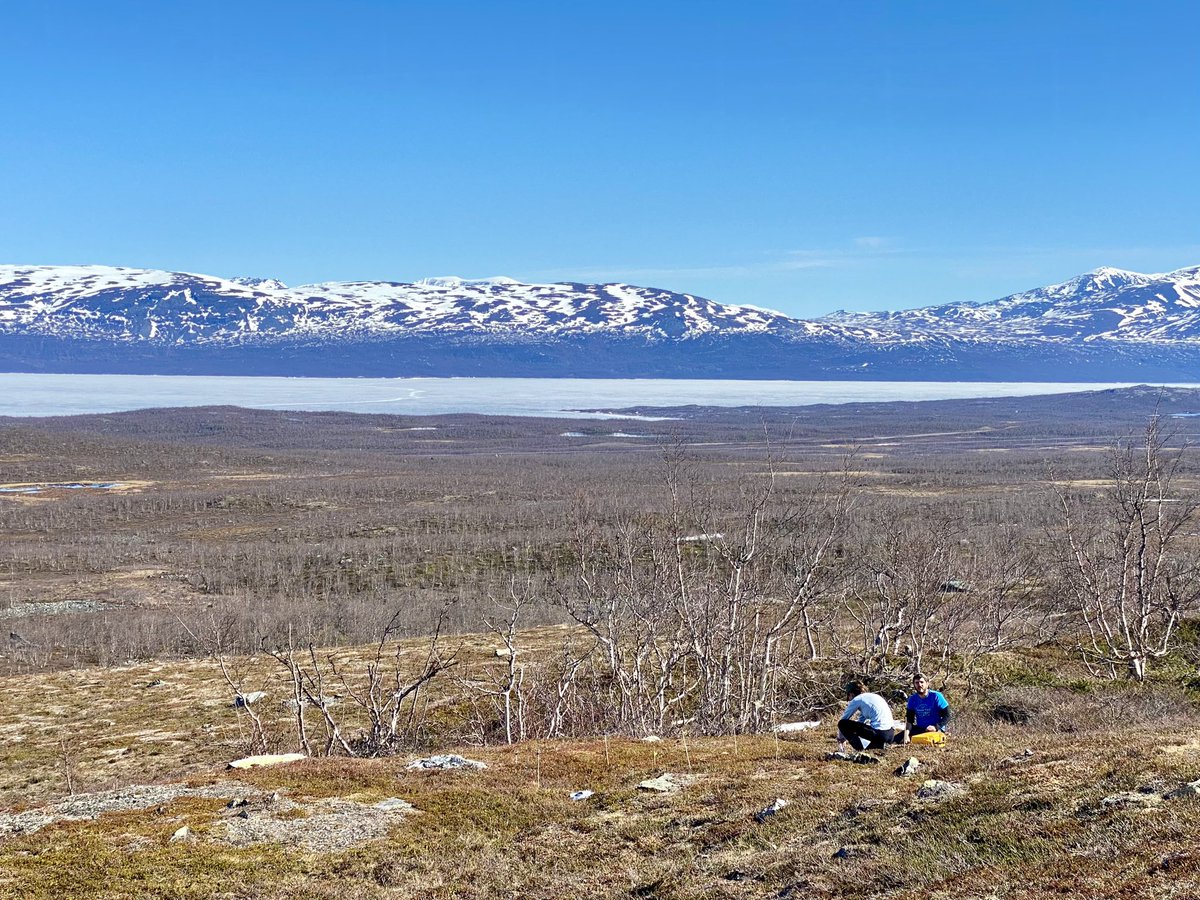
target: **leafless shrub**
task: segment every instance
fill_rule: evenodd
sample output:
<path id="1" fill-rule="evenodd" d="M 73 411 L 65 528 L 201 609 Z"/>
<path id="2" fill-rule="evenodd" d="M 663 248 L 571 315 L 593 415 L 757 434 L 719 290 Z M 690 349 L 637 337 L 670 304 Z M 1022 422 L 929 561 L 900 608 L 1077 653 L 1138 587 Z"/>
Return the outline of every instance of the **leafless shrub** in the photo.
<path id="1" fill-rule="evenodd" d="M 1115 447 L 1111 456 L 1107 489 L 1096 512 L 1089 516 L 1085 499 L 1060 488 L 1058 498 L 1062 520 L 1057 542 L 1063 562 L 1062 590 L 1073 602 L 1086 632 L 1077 647 L 1092 672 L 1114 678 L 1123 673 L 1139 681 L 1145 679 L 1150 661 L 1168 654 L 1181 619 L 1200 606 L 1200 556 L 1188 534 L 1195 521 L 1198 502 L 1196 494 L 1181 490 L 1177 478 L 1184 450 L 1170 451 L 1157 415 L 1151 419 L 1139 441 L 1130 440 Z"/>
<path id="2" fill-rule="evenodd" d="M 1182 693 L 1164 686 L 1156 686 L 1152 691 L 1142 686 L 1089 688 L 1085 685 L 1070 687 L 1035 685 L 1006 686 L 995 693 L 992 708 L 1001 707 L 1019 711 L 1032 731 L 1046 730 L 1069 733 L 1111 732 L 1137 726 L 1159 726 L 1176 731 L 1184 721 L 1196 723 L 1200 718 L 1193 706 Z"/>
<path id="3" fill-rule="evenodd" d="M 759 731 L 768 728 L 790 692 L 790 674 L 796 665 L 817 655 L 823 621 L 821 601 L 839 576 L 836 550 L 853 498 L 847 478 L 824 483 L 806 493 L 780 496 L 774 476 L 743 485 L 738 510 L 718 510 L 687 457 L 669 450 L 662 459 L 667 515 L 628 517 L 615 531 L 603 532 L 582 521 L 576 534 L 577 571 L 559 587 L 564 607 L 596 640 L 597 681 L 607 688 L 613 730 L 658 734 L 684 725 L 701 733 Z"/>
<path id="4" fill-rule="evenodd" d="M 218 667 L 223 681 L 228 689 L 230 705 L 246 728 L 245 748 L 248 753 L 265 753 L 269 748 L 269 741 L 265 725 L 255 706 L 256 699 L 264 693 L 261 686 L 249 687 L 248 658 L 229 654 L 230 636 L 235 620 L 230 615 L 220 616 L 209 610 L 208 614 L 191 623 L 179 617 L 179 623 L 189 636 Z"/>
<path id="5" fill-rule="evenodd" d="M 1025 644 L 1048 640 L 1057 626 L 1040 579 L 1039 549 L 1012 529 L 970 527 L 961 514 L 920 508 L 902 513 L 886 524 L 878 523 L 855 546 L 856 583 L 841 611 L 849 626 L 842 630 L 841 658 L 854 671 L 904 682 L 915 671 L 962 677 L 971 690 L 981 661 L 991 654 Z"/>
<path id="6" fill-rule="evenodd" d="M 885 410 L 758 412 L 692 418 L 662 426 L 677 438 L 668 448 L 612 442 L 608 425 L 444 417 L 433 422 L 396 417 L 258 412 L 232 409 L 159 412 L 0 428 L 0 466 L 7 481 L 126 478 L 146 481 L 131 492 L 67 492 L 39 503 L 0 497 L 2 610 L 26 644 L 12 643 L 2 662 L 8 671 L 210 653 L 179 621 L 203 632 L 207 616 L 219 622 L 223 658 L 257 653 L 264 635 L 296 635 L 271 644 L 291 660 L 273 671 L 291 681 L 298 741 L 319 753 L 354 751 L 361 732 L 387 742 L 391 719 L 385 698 L 422 674 L 406 657 L 401 681 L 382 674 L 375 702 L 363 669 L 333 648 L 389 641 L 376 666 L 397 670 L 391 639 L 429 634 L 432 611 L 442 610 L 439 632 L 476 631 L 486 617 L 518 652 L 526 627 L 577 622 L 556 653 L 500 656 L 451 703 L 473 703 L 475 734 L 488 741 L 575 734 L 751 731 L 820 708 L 843 670 L 902 680 L 918 662 L 936 678 L 978 680 L 989 653 L 1060 637 L 1090 646 L 1084 619 L 1061 608 L 1076 596 L 1049 576 L 1062 559 L 1044 552 L 1044 535 L 1056 522 L 1043 460 L 1049 446 L 1060 452 L 1059 474 L 1080 534 L 1103 533 L 1103 507 L 1077 479 L 1095 479 L 1105 458 L 1095 447 L 1134 413 L 1076 415 L 1074 400 L 1039 418 L 1015 417 L 995 403 Z M 95 613 L 49 616 L 35 612 L 38 602 L 68 597 L 95 602 Z M 421 740 L 422 687 L 396 721 L 403 742 Z M 854 460 L 855 472 L 840 474 L 846 437 L 879 444 Z M 257 687 L 242 671 L 229 671 L 229 692 Z M 1186 561 L 1195 538 L 1179 532 L 1172 543 Z M 1186 572 L 1166 570 L 1177 597 Z M 310 699 L 336 694 L 344 701 L 336 709 Z M 1091 659 L 1102 675 L 1127 667 Z M 592 437 L 566 439 L 561 431 L 577 427 Z M 254 722 L 239 712 L 252 743 Z"/>
<path id="7" fill-rule="evenodd" d="M 312 642 L 300 653 L 291 645 L 264 649 L 286 670 L 292 687 L 297 741 L 306 753 L 314 754 L 306 710 L 316 710 L 326 739 L 318 754 L 377 757 L 414 744 L 424 723 L 419 713 L 420 692 L 427 684 L 458 663 L 454 652 L 445 653 L 439 645 L 444 617 L 440 617 L 430 637 L 425 659 L 415 672 L 406 671 L 403 649 L 394 637 L 398 612 L 386 626 L 361 674 L 333 652 L 321 656 Z M 365 723 L 356 727 L 337 702 L 345 697 Z"/>

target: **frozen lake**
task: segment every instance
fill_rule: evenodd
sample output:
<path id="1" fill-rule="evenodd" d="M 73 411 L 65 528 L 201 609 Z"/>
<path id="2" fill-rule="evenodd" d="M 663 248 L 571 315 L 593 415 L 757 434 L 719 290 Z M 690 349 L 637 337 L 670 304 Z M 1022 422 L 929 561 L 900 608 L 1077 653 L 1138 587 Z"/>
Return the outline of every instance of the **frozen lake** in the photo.
<path id="1" fill-rule="evenodd" d="M 420 378 L 373 379 L 179 376 L 0 374 L 0 416 L 44 416 L 112 412 L 155 407 L 226 405 L 268 409 L 325 410 L 414 415 L 465 413 L 525 416 L 580 417 L 574 410 L 652 405 L 782 406 L 863 401 L 922 400 L 1063 393 L 1123 386 L 1115 384 L 984 382 L 874 382 L 627 379 Z"/>

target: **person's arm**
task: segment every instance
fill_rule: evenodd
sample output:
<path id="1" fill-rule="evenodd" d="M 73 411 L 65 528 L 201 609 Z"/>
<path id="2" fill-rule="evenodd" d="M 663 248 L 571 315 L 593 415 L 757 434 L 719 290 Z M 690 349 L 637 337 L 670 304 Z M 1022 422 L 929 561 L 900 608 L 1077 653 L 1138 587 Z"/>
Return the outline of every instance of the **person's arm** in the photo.
<path id="1" fill-rule="evenodd" d="M 848 703 L 839 720 L 838 725 L 838 730 L 836 734 L 840 747 L 843 741 L 850 741 L 849 736 L 841 729 L 844 722 L 851 721 L 854 714 L 860 710 L 861 706 L 856 697 Z M 859 749 L 855 746 L 854 749 Z"/>
<path id="2" fill-rule="evenodd" d="M 941 697 L 941 703 L 939 706 L 939 721 L 937 726 L 937 730 L 944 731 L 951 718 L 951 710 L 949 705 L 945 698 Z"/>
<path id="3" fill-rule="evenodd" d="M 841 720 L 852 720 L 856 714 L 862 715 L 863 703 L 859 697 L 854 697 L 847 705 L 841 717 Z"/>
<path id="4" fill-rule="evenodd" d="M 903 743 L 908 743 L 912 732 L 915 726 L 916 714 L 915 710 L 906 701 L 905 726 L 902 739 Z"/>

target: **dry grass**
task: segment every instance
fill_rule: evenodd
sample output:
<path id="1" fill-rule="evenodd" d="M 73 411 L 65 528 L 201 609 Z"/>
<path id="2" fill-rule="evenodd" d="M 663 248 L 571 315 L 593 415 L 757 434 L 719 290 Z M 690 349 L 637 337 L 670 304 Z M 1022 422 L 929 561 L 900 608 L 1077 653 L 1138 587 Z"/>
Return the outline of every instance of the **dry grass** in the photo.
<path id="1" fill-rule="evenodd" d="M 227 773 L 222 764 L 239 753 L 244 736 L 215 669 L 205 663 L 172 663 L 4 679 L 0 726 L 4 797 L 9 807 L 40 807 L 67 794 L 67 766 L 77 791 L 185 779 L 193 786 L 215 785 L 213 797 L 189 795 L 153 807 L 71 822 L 0 840 L 0 893 L 11 896 L 314 898 L 519 897 L 906 897 L 1195 896 L 1200 890 L 1200 861 L 1192 836 L 1200 825 L 1200 799 L 1104 806 L 1103 798 L 1125 791 L 1164 791 L 1200 777 L 1200 757 L 1179 747 L 1194 744 L 1195 722 L 1178 720 L 1178 696 L 1077 691 L 1045 685 L 1010 688 L 1003 699 L 1044 709 L 1026 729 L 988 721 L 985 707 L 966 712 L 948 748 L 913 750 L 924 765 L 919 777 L 901 780 L 891 772 L 911 751 L 895 747 L 880 766 L 826 762 L 829 728 L 783 742 L 768 736 L 669 740 L 653 743 L 623 739 L 539 742 L 497 747 L 442 747 L 488 763 L 483 772 L 409 772 L 402 757 L 377 760 L 315 759 L 276 768 Z M 411 802 L 419 812 L 397 817 L 385 837 L 322 853 L 295 838 L 298 820 L 317 832 L 330 828 L 330 808 L 365 808 L 391 796 Z M 231 838 L 224 796 L 281 796 L 280 840 L 241 845 Z M 696 781 L 673 795 L 638 791 L 637 782 L 667 771 L 694 775 Z M 915 797 L 924 777 L 963 783 L 965 795 L 936 804 Z M 478 637 L 463 651 L 480 665 L 491 643 Z M 779 796 L 790 803 L 760 824 L 753 816 Z M 570 791 L 595 790 L 593 798 L 572 803 Z M 192 836 L 177 843 L 169 838 L 185 824 Z M 1075 727 L 1063 727 L 1074 696 Z M 74 734 L 65 757 L 59 738 Z"/>
<path id="2" fill-rule="evenodd" d="M 0 837 L 0 896 L 174 898 L 712 897 L 1200 897 L 1200 799 L 1161 800 L 1165 791 L 1200 777 L 1193 700 L 1177 686 L 1135 690 L 1098 686 L 1044 647 L 996 658 L 970 703 L 951 688 L 958 715 L 954 740 L 945 750 L 919 749 L 925 770 L 913 780 L 891 774 L 909 752 L 896 750 L 878 767 L 829 762 L 830 727 L 786 742 L 767 737 L 557 741 L 482 748 L 437 735 L 465 706 L 448 701 L 435 706 L 429 748 L 484 760 L 482 773 L 409 773 L 402 760 L 313 759 L 284 767 L 229 773 L 224 764 L 246 752 L 249 732 L 214 664 L 165 658 L 198 651 L 180 632 L 238 608 L 241 648 L 288 628 L 331 644 L 367 640 L 395 602 L 437 609 L 448 596 L 460 598 L 454 631 L 476 631 L 515 571 L 555 562 L 582 497 L 604 522 L 663 509 L 657 448 L 560 437 L 573 423 L 442 418 L 436 444 L 404 434 L 417 419 L 203 410 L 101 417 L 80 422 L 10 423 L 0 434 L 3 481 L 120 480 L 139 489 L 121 493 L 0 496 L 0 599 L 21 614 L 4 665 L 22 674 L 0 678 L 0 807 L 44 811 L 70 795 L 151 784 L 121 811 Z M 672 429 L 718 486 L 717 508 L 737 511 L 743 495 L 727 470 L 764 473 L 764 428 L 786 477 L 778 490 L 799 491 L 858 447 L 861 522 L 890 521 L 917 497 L 924 515 L 964 511 L 972 528 L 1009 523 L 1042 534 L 1048 457 L 1055 458 L 1055 482 L 1082 491 L 1098 486 L 1104 463 L 1091 452 L 1146 420 L 1138 408 L 1084 409 L 1074 397 L 1013 430 L 1011 401 L 783 413 L 768 423 L 760 410 L 714 422 L 681 420 Z M 294 750 L 280 669 L 261 656 L 235 665 L 245 688 L 269 693 L 259 707 L 272 749 Z M 492 637 L 461 637 L 464 679 L 497 662 Z M 638 791 L 638 781 L 670 771 L 695 776 L 687 788 L 668 796 Z M 937 804 L 915 796 L 926 776 L 960 783 L 966 793 Z M 104 603 L 95 615 L 32 614 L 32 603 Z M 988 712 L 998 702 L 1029 712 L 1026 728 L 996 724 Z M 419 810 L 381 821 L 375 803 L 401 797 Z M 1183 656 L 1155 673 L 1184 685 L 1196 670 Z M 522 647 L 558 648 L 562 630 L 522 637 Z M 96 669 L 79 663 L 160 656 L 165 659 Z M 779 797 L 790 804 L 761 823 L 753 815 Z M 405 623 L 413 635 L 429 626 L 424 613 Z M 347 660 L 368 651 L 344 647 L 333 651 Z M 569 792 L 586 788 L 595 796 L 572 803 Z"/>

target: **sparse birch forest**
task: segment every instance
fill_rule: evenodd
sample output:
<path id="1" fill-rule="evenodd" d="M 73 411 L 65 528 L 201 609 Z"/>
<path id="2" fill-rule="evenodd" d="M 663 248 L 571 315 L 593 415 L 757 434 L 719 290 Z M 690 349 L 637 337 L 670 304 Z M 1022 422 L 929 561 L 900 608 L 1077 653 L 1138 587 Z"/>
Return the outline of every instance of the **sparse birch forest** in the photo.
<path id="1" fill-rule="evenodd" d="M 644 421 L 394 417 L 214 408 L 0 423 L 0 612 L 10 627 L 2 662 L 10 701 L 0 732 L 9 736 L 3 794 L 10 805 L 180 775 L 240 754 L 297 751 L 342 766 L 457 747 L 535 774 L 533 782 L 602 781 L 621 766 L 700 773 L 699 759 L 722 771 L 744 755 L 781 777 L 802 747 L 811 770 L 845 701 L 842 683 L 856 675 L 900 706 L 916 670 L 952 698 L 959 743 L 938 764 L 963 783 L 993 753 L 1039 742 L 1097 755 L 1077 788 L 1113 796 L 1150 768 L 1172 782 L 1200 779 L 1196 751 L 1147 764 L 1168 728 L 1191 741 L 1200 681 L 1200 462 L 1191 447 L 1200 399 L 1194 392 L 1136 389 L 1061 397 L 753 410 L 643 410 Z M 767 846 L 747 833 L 726 847 L 761 890 L 748 893 L 697 856 L 691 876 L 641 857 L 620 895 L 661 882 L 644 896 L 765 896 L 807 882 L 817 896 L 836 896 L 832 871 L 797 847 L 767 862 Z M 1019 819 L 1027 785 L 995 799 L 987 822 L 935 824 L 960 850 L 949 868 L 957 879 L 1044 863 L 1047 885 L 1064 875 L 1048 862 L 1062 844 L 1043 836 L 996 855 L 968 831 L 1000 837 Z M 387 859 L 355 876 L 379 895 L 492 896 L 486 882 L 461 895 L 437 888 L 427 860 L 413 882 Z M 850 864 L 875 886 L 899 879 L 888 854 L 914 852 L 861 809 L 871 848 Z M 1140 762 L 1105 772 L 1104 736 L 1116 733 Z M 1155 821 L 1167 845 L 1184 831 L 1188 804 Z M 1082 847 L 1111 839 L 1094 817 L 1068 830 Z M 778 726 L 810 719 L 825 723 L 796 743 Z M 937 887 L 939 878 L 918 868 L 897 890 Z M 602 754 L 569 777 L 561 753 Z M 366 770 L 323 768 L 316 777 L 362 779 Z M 536 895 L 536 875 L 497 865 Z M 48 744 L 57 719 L 76 723 L 68 738 Z M 1129 836 L 1130 853 L 1152 853 L 1142 837 Z M 828 822 L 812 833 L 845 842 Z M 610 896 L 580 881 L 578 896 Z M 1193 853 L 1182 865 L 1193 879 L 1200 861 Z"/>

